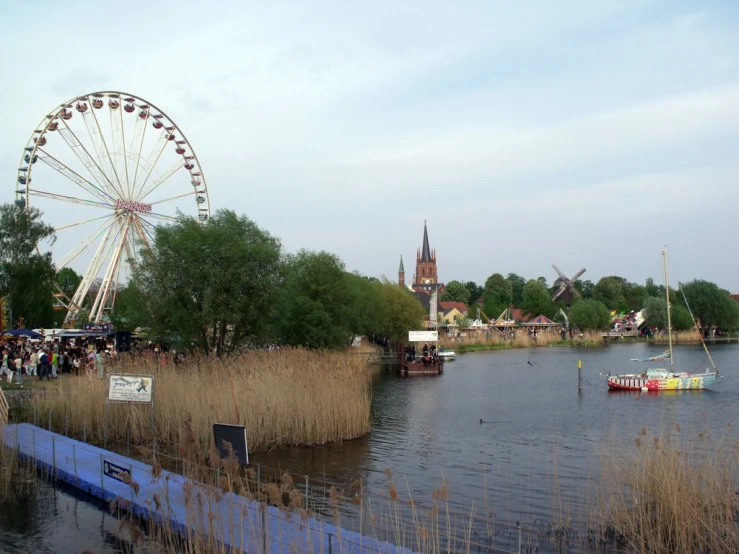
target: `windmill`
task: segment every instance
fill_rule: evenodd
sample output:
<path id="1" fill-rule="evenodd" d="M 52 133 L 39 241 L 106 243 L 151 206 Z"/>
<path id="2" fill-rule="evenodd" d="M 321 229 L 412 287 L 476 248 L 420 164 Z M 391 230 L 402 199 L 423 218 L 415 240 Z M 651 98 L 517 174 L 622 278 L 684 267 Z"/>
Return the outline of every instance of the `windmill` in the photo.
<path id="1" fill-rule="evenodd" d="M 553 287 L 555 291 L 552 297 L 552 301 L 562 300 L 567 306 L 571 305 L 575 297 L 579 295 L 579 292 L 575 288 L 574 284 L 581 275 L 585 273 L 586 269 L 584 267 L 574 275 L 571 279 L 566 277 L 560 270 L 556 264 L 551 265 L 559 276 L 553 283 Z"/>

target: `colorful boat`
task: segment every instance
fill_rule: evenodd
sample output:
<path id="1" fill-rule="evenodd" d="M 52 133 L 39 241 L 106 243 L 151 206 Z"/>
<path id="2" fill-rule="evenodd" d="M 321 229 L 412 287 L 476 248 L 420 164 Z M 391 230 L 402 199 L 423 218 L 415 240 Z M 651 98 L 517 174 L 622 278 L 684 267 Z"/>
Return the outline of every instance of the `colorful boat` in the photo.
<path id="1" fill-rule="evenodd" d="M 673 358 L 672 332 L 671 323 L 671 308 L 669 300 L 669 287 L 666 256 L 667 251 L 663 250 L 666 293 L 669 349 L 659 355 L 643 359 L 631 359 L 635 362 L 652 362 L 669 360 L 670 365 L 669 369 L 658 368 L 648 369 L 644 372 L 611 376 L 610 372 L 606 374 L 609 390 L 620 390 L 652 392 L 678 390 L 705 390 L 714 384 L 718 377 L 718 372 L 705 343 L 701 336 L 701 341 L 711 364 L 712 368 L 699 373 L 691 373 L 675 370 Z"/>

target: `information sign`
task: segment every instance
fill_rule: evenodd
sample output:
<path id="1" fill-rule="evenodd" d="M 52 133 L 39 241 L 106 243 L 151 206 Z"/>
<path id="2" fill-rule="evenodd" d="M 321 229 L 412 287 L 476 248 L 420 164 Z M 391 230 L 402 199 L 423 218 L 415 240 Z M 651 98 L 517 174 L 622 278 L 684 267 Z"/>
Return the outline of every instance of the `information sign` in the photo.
<path id="1" fill-rule="evenodd" d="M 408 338 L 409 342 L 434 342 L 438 341 L 438 331 L 434 330 L 435 331 L 409 331 L 409 336 Z"/>
<path id="2" fill-rule="evenodd" d="M 115 402 L 152 403 L 153 385 L 153 376 L 147 375 L 122 375 L 110 374 L 108 384 L 108 401 Z"/>

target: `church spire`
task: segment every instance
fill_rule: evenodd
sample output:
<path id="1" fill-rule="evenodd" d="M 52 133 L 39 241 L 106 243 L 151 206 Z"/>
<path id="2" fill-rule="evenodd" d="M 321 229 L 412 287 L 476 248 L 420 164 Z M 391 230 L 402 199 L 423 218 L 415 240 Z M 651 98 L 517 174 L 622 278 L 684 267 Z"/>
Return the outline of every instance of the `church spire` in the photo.
<path id="1" fill-rule="evenodd" d="M 401 255 L 400 259 L 400 263 L 398 272 L 400 273 L 404 273 L 404 267 L 402 255 Z"/>
<path id="2" fill-rule="evenodd" d="M 424 220 L 424 229 L 423 242 L 421 254 L 421 262 L 430 262 L 432 258 L 431 259 L 431 254 L 428 237 L 426 224 L 426 220 Z"/>

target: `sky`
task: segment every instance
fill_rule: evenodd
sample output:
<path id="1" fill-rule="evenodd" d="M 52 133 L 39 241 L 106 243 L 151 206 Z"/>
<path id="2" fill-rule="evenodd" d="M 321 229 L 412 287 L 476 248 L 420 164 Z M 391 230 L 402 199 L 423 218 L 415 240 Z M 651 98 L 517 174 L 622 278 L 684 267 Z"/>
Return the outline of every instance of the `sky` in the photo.
<path id="1" fill-rule="evenodd" d="M 554 263 L 571 275 L 584 266 L 589 280 L 616 274 L 642 284 L 650 276 L 662 282 L 661 249 L 669 247 L 671 280 L 706 279 L 739 293 L 735 219 L 739 199 L 739 4 L 731 1 L 646 1 L 285 2 L 74 2 L 4 0 L 0 6 L 3 33 L 0 37 L 0 101 L 4 107 L 0 146 L 0 172 L 7 184 L 1 201 L 13 201 L 18 158 L 33 129 L 50 109 L 77 95 L 102 90 L 128 91 L 161 107 L 186 134 L 203 169 L 213 210 L 227 208 L 245 214 L 281 240 L 286 250 L 325 250 L 337 254 L 351 271 L 395 279 L 401 254 L 410 279 L 426 219 L 440 279 L 482 282 L 495 271 L 555 280 Z"/>

